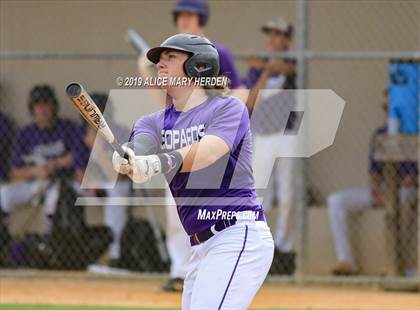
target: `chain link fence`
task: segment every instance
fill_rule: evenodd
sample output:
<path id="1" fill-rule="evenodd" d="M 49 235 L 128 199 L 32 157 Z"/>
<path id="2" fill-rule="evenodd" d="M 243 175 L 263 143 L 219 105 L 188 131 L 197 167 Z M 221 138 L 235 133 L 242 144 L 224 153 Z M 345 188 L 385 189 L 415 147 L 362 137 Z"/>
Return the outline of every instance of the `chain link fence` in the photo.
<path id="1" fill-rule="evenodd" d="M 417 139 L 418 131 L 418 116 L 412 122 L 416 123 L 417 131 L 389 136 L 388 120 L 400 114 L 391 114 L 404 86 L 392 80 L 393 60 L 398 59 L 400 72 L 406 70 L 408 64 L 418 69 L 418 62 L 409 64 L 408 60 L 419 60 L 420 38 L 420 7 L 417 1 L 364 2 L 344 1 L 296 1 L 294 43 L 289 51 L 252 53 L 252 58 L 288 58 L 294 66 L 294 88 L 332 90 L 346 102 L 333 145 L 307 159 L 280 158 L 274 166 L 279 178 L 270 180 L 271 196 L 267 199 L 267 191 L 262 190 L 277 248 L 271 275 L 290 275 L 301 281 L 383 281 L 389 277 L 403 281 L 412 281 L 419 273 Z M 80 189 L 80 184 L 86 169 L 93 169 L 105 179 L 108 167 L 101 154 L 109 158 L 112 151 L 104 144 L 102 154 L 91 153 L 94 143 L 101 143 L 65 101 L 62 86 L 68 82 L 67 77 L 82 72 L 82 82 L 100 91 L 95 98 L 105 106 L 107 89 L 115 88 L 115 76 L 136 75 L 135 55 L 130 53 L 64 53 L 2 50 L 0 55 L 1 111 L 0 126 L 1 164 L 0 170 L 1 184 L 0 265 L 4 268 L 29 268 L 103 271 L 103 266 L 143 272 L 169 272 L 170 264 L 165 235 L 165 206 L 128 206 L 102 205 L 106 197 L 164 196 L 164 189 L 145 193 L 132 188 L 130 181 L 120 177 L 113 189 L 103 185 Z M 296 104 L 294 95 L 289 98 L 260 99 L 253 120 L 274 132 L 255 132 L 262 158 L 279 139 L 271 135 L 278 132 L 280 136 L 296 135 L 305 120 L 305 114 L 285 112 L 276 108 L 286 102 Z M 250 62 L 251 54 L 233 50 L 244 76 Z M 77 197 L 98 197 L 98 206 L 75 206 Z M 126 141 L 130 130 L 117 122 L 113 125 L 121 131 L 121 141 Z M 415 100 L 418 108 L 419 93 L 414 86 L 408 90 L 417 96 Z M 266 19 L 282 14 L 280 9 Z M 17 84 L 17 74 L 26 74 Z M 271 87 L 263 87 L 270 97 Z M 68 68 L 68 76 L 59 68 Z M 408 79 L 415 78 L 415 73 L 409 73 Z M 96 76 L 106 76 L 98 83 Z"/>

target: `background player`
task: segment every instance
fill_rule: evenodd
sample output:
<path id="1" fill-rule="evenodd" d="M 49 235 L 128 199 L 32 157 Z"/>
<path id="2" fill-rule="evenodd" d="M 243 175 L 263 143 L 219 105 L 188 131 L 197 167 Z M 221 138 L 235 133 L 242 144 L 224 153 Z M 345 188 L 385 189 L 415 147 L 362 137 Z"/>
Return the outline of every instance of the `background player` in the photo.
<path id="1" fill-rule="evenodd" d="M 53 216 L 59 196 L 60 181 L 58 177 L 70 177 L 73 171 L 72 166 L 75 146 L 77 145 L 74 133 L 77 129 L 77 125 L 70 121 L 58 117 L 58 103 L 53 89 L 47 85 L 37 85 L 30 91 L 29 100 L 29 110 L 34 121 L 20 130 L 17 134 L 12 154 L 10 183 L 5 184 L 0 187 L 1 210 L 6 218 L 13 209 L 17 206 L 30 203 L 34 206 L 44 205 L 47 225 L 44 232 L 49 233 L 51 229 Z"/>
<path id="2" fill-rule="evenodd" d="M 386 199 L 386 194 L 384 190 L 383 168 L 383 164 L 375 161 L 373 157 L 374 152 L 375 140 L 379 134 L 387 134 L 387 126 L 382 124 L 374 133 L 371 139 L 369 157 L 369 186 L 365 187 L 355 187 L 346 189 L 330 194 L 327 199 L 330 223 L 335 244 L 336 255 L 338 260 L 337 264 L 332 271 L 334 275 L 350 275 L 358 272 L 355 258 L 350 244 L 348 218 L 351 213 L 368 209 L 374 207 L 384 207 L 384 203 Z M 398 171 L 398 177 L 402 178 L 401 187 L 399 193 L 399 198 L 402 205 L 408 204 L 412 206 L 416 199 L 417 192 L 415 178 L 416 180 L 417 169 L 416 165 L 411 163 L 400 163 Z M 386 120 L 388 109 L 388 92 L 386 89 L 385 94 L 385 102 L 382 106 L 384 113 L 384 120 Z M 415 261 L 413 266 L 409 266 L 408 269 L 415 267 Z M 409 223 L 403 223 L 403 225 L 409 225 Z M 406 256 L 411 254 L 405 252 Z M 410 217 L 414 218 L 412 213 Z"/>
<path id="3" fill-rule="evenodd" d="M 81 144 L 77 149 L 75 156 L 75 188 L 79 194 L 87 196 L 116 197 L 127 197 L 131 189 L 131 181 L 125 176 L 119 175 L 115 184 L 115 172 L 109 162 L 109 158 L 113 151 L 111 146 L 90 126 L 84 121 L 82 127 L 80 128 Z M 116 205 L 104 205 L 104 223 L 113 231 L 113 240 L 106 255 L 100 259 L 100 263 L 112 267 L 120 268 L 120 240 L 124 226 L 127 219 L 127 207 Z M 123 141 L 128 139 L 129 135 L 128 129 L 123 126 L 116 124 L 112 117 L 112 102 L 109 101 L 107 95 L 99 93 L 93 93 L 91 97 L 97 105 L 99 109 L 105 116 L 110 127 L 118 141 Z M 98 270 L 94 266 L 90 266 L 92 271 Z M 83 180 L 84 190 L 80 189 Z"/>
<path id="4" fill-rule="evenodd" d="M 296 62 L 292 59 L 272 59 L 252 58 L 248 60 L 250 68 L 244 81 L 251 90 L 247 102 L 248 110 L 253 113 L 252 122 L 252 131 L 254 139 L 254 171 L 256 179 L 260 180 L 265 172 L 264 166 L 273 160 L 273 155 L 270 151 L 283 134 L 283 130 L 293 129 L 294 123 L 287 121 L 294 103 L 293 95 L 289 92 L 282 92 L 283 89 L 295 89 L 295 66 Z M 294 270 L 293 232 L 295 219 L 294 214 L 294 204 L 296 204 L 296 190 L 298 185 L 297 164 L 297 159 L 291 158 L 278 158 L 275 162 L 268 185 L 265 191 L 263 205 L 265 211 L 268 211 L 277 201 L 278 209 L 275 238 L 276 250 L 272 268 L 273 272 L 292 274 Z M 266 40 L 266 51 L 271 52 L 284 52 L 288 50 L 292 42 L 293 32 L 293 26 L 280 17 L 276 17 L 266 22 L 261 28 Z"/>
<path id="5" fill-rule="evenodd" d="M 236 98 L 219 94 L 212 97 L 201 87 L 190 86 L 185 88 L 165 87 L 172 102 L 163 110 L 141 118 L 135 125 L 130 139 L 134 150 L 125 147 L 130 156 L 130 163 L 116 153 L 112 156 L 115 169 L 122 173 L 128 173 L 136 183 L 146 182 L 154 175 L 164 173 L 168 181 L 172 193 L 176 200 L 178 212 L 183 226 L 190 238 L 193 253 L 184 285 L 183 300 L 183 309 L 246 309 L 264 280 L 271 264 L 273 252 L 273 240 L 264 218 L 263 211 L 256 198 L 251 167 L 252 148 L 249 127 L 249 117 L 245 105 Z M 203 37 L 186 34 L 180 34 L 169 38 L 159 47 L 151 49 L 146 55 L 152 62 L 157 63 L 158 77 L 217 76 L 219 70 L 218 54 L 212 43 Z M 217 210 L 242 212 L 249 211 L 258 216 L 242 220 L 238 216 L 229 220 L 225 219 L 199 219 L 200 212 L 213 211 Z M 182 131 L 186 135 L 185 139 L 181 139 L 176 143 L 169 138 L 176 132 L 182 136 Z M 140 151 L 156 155 L 142 156 L 134 156 Z M 236 201 L 235 206 L 228 202 L 230 197 Z M 218 205 L 214 206 L 214 201 L 219 201 Z"/>

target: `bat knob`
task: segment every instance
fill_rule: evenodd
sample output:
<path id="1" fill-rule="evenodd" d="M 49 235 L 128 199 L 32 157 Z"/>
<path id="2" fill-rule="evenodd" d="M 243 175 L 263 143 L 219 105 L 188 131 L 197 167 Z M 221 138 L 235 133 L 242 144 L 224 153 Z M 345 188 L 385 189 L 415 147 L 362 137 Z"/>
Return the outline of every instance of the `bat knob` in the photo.
<path id="1" fill-rule="evenodd" d="M 74 97 L 79 97 L 82 92 L 82 87 L 79 83 L 75 82 L 71 83 L 66 87 L 66 92 L 67 96 L 71 98 Z"/>

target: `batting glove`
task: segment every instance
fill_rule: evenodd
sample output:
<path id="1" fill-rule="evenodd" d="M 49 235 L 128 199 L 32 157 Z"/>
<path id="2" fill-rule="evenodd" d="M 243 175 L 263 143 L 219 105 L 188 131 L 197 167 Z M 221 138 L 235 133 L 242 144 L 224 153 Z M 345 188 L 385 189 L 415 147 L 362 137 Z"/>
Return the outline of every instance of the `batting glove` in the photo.
<path id="1" fill-rule="evenodd" d="M 135 157 L 135 154 L 133 150 L 127 146 L 125 145 L 121 145 L 122 149 L 128 154 L 129 160 L 121 156 L 120 156 L 118 152 L 114 151 L 112 158 L 112 162 L 114 170 L 122 174 L 128 174 L 132 171 L 132 167 L 131 162 L 133 162 Z"/>
<path id="2" fill-rule="evenodd" d="M 131 166 L 133 172 L 130 176 L 135 183 L 143 183 L 148 181 L 154 176 L 161 173 L 162 171 L 161 161 L 157 155 L 150 155 L 146 156 L 135 156 L 134 160 Z"/>

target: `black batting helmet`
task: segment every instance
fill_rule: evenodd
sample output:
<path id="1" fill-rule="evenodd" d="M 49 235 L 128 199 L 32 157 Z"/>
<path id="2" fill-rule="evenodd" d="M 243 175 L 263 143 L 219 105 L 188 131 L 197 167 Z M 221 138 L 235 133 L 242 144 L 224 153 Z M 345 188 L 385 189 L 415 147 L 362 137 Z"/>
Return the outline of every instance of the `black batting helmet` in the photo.
<path id="1" fill-rule="evenodd" d="M 44 102 L 49 102 L 53 105 L 54 113 L 55 114 L 57 114 L 58 110 L 58 101 L 55 94 L 54 89 L 50 86 L 45 84 L 43 85 L 37 85 L 32 88 L 29 95 L 29 109 L 32 114 L 33 108 L 37 103 Z"/>
<path id="2" fill-rule="evenodd" d="M 191 55 L 184 64 L 184 71 L 188 77 L 216 77 L 219 73 L 219 54 L 213 43 L 203 36 L 188 34 L 177 34 L 167 39 L 158 47 L 150 49 L 147 53 L 147 58 L 152 62 L 156 64 L 159 62 L 161 53 L 166 50 L 173 50 L 183 52 Z"/>

